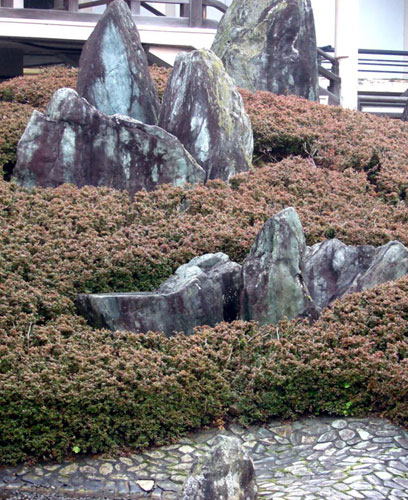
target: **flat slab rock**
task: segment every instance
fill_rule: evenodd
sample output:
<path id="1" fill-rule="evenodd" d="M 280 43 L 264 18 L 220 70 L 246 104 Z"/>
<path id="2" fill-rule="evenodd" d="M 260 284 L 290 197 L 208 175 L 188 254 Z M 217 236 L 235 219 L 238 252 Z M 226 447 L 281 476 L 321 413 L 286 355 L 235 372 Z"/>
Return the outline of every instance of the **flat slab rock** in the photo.
<path id="1" fill-rule="evenodd" d="M 108 115 L 119 114 L 126 115 L 151 125 L 157 124 L 160 105 L 156 91 L 148 69 L 147 57 L 141 44 L 139 34 L 127 4 L 122 0 L 114 0 L 108 6 L 83 48 L 79 64 L 77 87 L 78 94 L 99 110 Z"/>
<path id="2" fill-rule="evenodd" d="M 56 187 L 64 183 L 70 183 L 80 187 L 87 185 L 112 187 L 121 190 L 127 190 L 132 195 L 137 191 L 145 189 L 150 191 L 160 184 L 168 184 L 179 186 L 204 182 L 205 172 L 184 148 L 177 138 L 157 126 L 147 125 L 134 119 L 120 115 L 108 116 L 98 111 L 72 89 L 63 88 L 57 91 L 52 98 L 45 114 L 34 112 L 18 145 L 16 166 L 13 175 L 17 182 L 26 187 Z"/>
<path id="3" fill-rule="evenodd" d="M 77 301 L 79 311 L 94 327 L 104 327 L 113 330 L 127 330 L 136 332 L 161 331 L 169 336 L 175 332 L 193 333 L 194 327 L 201 325 L 213 326 L 218 322 L 235 320 L 238 316 L 241 266 L 229 260 L 228 256 L 222 253 L 216 253 L 194 258 L 188 263 L 178 268 L 173 276 L 161 285 L 156 291 L 144 293 L 80 294 Z"/>
<path id="4" fill-rule="evenodd" d="M 220 59 L 211 51 L 202 49 L 187 53 L 179 53 L 173 71 L 169 79 L 163 99 L 159 122 L 160 126 L 177 137 L 203 168 L 206 172 L 206 179 L 221 179 L 226 180 L 237 173 L 249 170 L 252 164 L 253 144 L 253 135 L 250 120 L 245 111 L 242 98 L 232 80 L 226 72 Z"/>
<path id="5" fill-rule="evenodd" d="M 293 94 L 312 100 L 318 100 L 318 76 L 316 52 L 316 38 L 313 13 L 310 0 L 259 0 L 251 2 L 247 0 L 234 0 L 221 20 L 211 49 L 221 58 L 227 71 L 238 86 L 252 91 L 259 90 L 266 90 L 279 94 Z"/>

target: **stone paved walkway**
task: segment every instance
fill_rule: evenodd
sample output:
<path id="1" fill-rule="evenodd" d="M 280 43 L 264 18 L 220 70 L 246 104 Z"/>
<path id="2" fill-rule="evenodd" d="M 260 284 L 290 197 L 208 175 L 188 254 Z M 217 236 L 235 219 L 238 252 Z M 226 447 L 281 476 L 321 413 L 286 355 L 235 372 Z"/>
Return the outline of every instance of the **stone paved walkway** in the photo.
<path id="1" fill-rule="evenodd" d="M 275 422 L 265 426 L 246 429 L 236 426 L 220 431 L 212 430 L 200 432 L 173 445 L 149 450 L 143 453 L 119 458 L 83 458 L 74 463 L 46 464 L 33 467 L 0 468 L 0 490 L 9 492 L 40 491 L 64 494 L 73 493 L 100 496 L 175 500 L 194 459 L 209 450 L 217 433 L 235 435 L 239 437 L 252 456 L 255 464 L 260 499 L 312 500 L 317 499 L 343 500 L 350 499 L 408 499 L 408 432 L 381 419 L 343 419 L 315 418 L 286 424 Z"/>

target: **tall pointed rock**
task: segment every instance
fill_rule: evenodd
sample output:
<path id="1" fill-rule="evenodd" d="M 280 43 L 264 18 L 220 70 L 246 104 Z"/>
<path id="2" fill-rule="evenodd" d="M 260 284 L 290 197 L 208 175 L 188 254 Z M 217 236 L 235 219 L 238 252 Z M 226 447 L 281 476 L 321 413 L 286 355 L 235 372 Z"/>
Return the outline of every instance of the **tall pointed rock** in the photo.
<path id="1" fill-rule="evenodd" d="M 124 0 L 114 0 L 107 8 L 85 45 L 80 59 L 77 86 L 77 92 L 100 111 L 108 115 L 119 114 L 129 116 L 145 123 L 153 125 L 157 123 L 159 108 L 159 103 L 156 91 L 148 69 L 147 59 L 135 24 L 130 11 Z"/>
<path id="2" fill-rule="evenodd" d="M 179 139 L 187 150 L 198 162 L 206 172 L 208 180 L 218 178 L 226 180 L 237 173 L 249 170 L 251 165 L 253 149 L 253 135 L 250 121 L 245 111 L 242 99 L 232 80 L 226 72 L 219 58 L 211 51 L 203 49 L 179 54 L 167 85 L 160 114 L 159 125 Z"/>
<path id="3" fill-rule="evenodd" d="M 250 2 L 246 0 L 234 0 L 221 21 L 213 44 L 212 49 L 222 60 L 227 71 L 238 86 L 252 91 L 265 90 L 280 94 L 293 94 L 312 100 L 318 100 L 318 79 L 315 30 L 313 13 L 310 0 L 259 0 Z"/>
<path id="4" fill-rule="evenodd" d="M 285 317 L 292 319 L 300 316 L 312 318 L 317 317 L 316 308 L 310 296 L 305 280 L 304 259 L 306 251 L 305 238 L 301 223 L 295 210 L 290 206 L 269 219 L 263 226 L 242 266 L 242 287 L 240 311 L 241 320 L 254 320 L 262 324 L 276 324 Z"/>

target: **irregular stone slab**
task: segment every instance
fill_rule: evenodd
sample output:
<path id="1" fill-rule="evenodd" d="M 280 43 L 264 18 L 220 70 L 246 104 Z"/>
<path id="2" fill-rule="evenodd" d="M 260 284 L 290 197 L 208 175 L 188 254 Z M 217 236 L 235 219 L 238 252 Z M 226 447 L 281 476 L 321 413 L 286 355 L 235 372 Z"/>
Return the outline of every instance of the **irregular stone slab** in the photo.
<path id="1" fill-rule="evenodd" d="M 364 273 L 370 266 L 375 252 L 375 247 L 371 246 L 348 246 L 337 239 L 330 239 L 308 248 L 305 257 L 305 268 L 307 285 L 314 302 L 320 309 L 324 308 L 334 300 L 346 294 L 355 279 L 360 273 Z"/>
<path id="2" fill-rule="evenodd" d="M 214 326 L 217 322 L 237 320 L 240 288 L 241 266 L 229 260 L 228 256 L 222 253 L 216 253 L 194 258 L 188 263 L 178 268 L 173 276 L 166 281 L 154 292 L 78 295 L 78 309 L 94 327 L 106 327 L 112 330 L 127 330 L 137 332 L 162 331 L 169 336 L 175 332 L 193 333 L 194 326 L 203 325 Z"/>
<path id="3" fill-rule="evenodd" d="M 382 283 L 395 280 L 408 273 L 408 249 L 398 242 L 394 241 L 378 248 L 371 246 L 347 246 L 335 238 L 315 245 L 307 249 L 305 260 L 306 280 L 312 299 L 319 308 L 325 307 L 335 300 L 351 293 L 362 292 Z"/>
<path id="4" fill-rule="evenodd" d="M 242 270 L 243 288 L 241 293 L 240 312 L 241 319 L 248 320 L 254 320 L 262 324 L 277 324 L 284 316 L 290 319 L 300 316 L 316 317 L 316 311 L 305 282 L 304 259 L 306 248 L 304 233 L 296 211 L 290 207 L 282 211 L 268 220 L 260 231 L 250 252 L 243 264 Z"/>
<path id="5" fill-rule="evenodd" d="M 99 110 L 108 115 L 119 114 L 129 116 L 148 124 L 157 124 L 160 105 L 156 91 L 148 69 L 147 57 L 141 44 L 139 34 L 128 7 L 123 0 L 114 0 L 108 6 L 83 48 L 79 64 L 79 71 L 77 83 L 77 90 L 80 96 L 85 98 Z"/>
<path id="6" fill-rule="evenodd" d="M 316 52 L 316 39 L 313 13 L 310 0 L 258 0 L 252 3 L 245 0 L 234 0 L 222 19 L 211 49 L 221 58 L 227 71 L 238 86 L 252 91 L 259 90 L 266 90 L 279 94 L 292 94 L 304 97 L 310 100 L 318 100 L 318 76 Z"/>
<path id="7" fill-rule="evenodd" d="M 17 162 L 13 175 L 20 184 L 27 187 L 39 186 L 44 187 L 56 187 L 64 183 L 71 183 L 79 187 L 87 185 L 106 186 L 122 190 L 128 190 L 131 195 L 142 189 L 151 190 L 160 184 L 166 183 L 178 186 L 203 182 L 205 177 L 204 171 L 184 148 L 177 138 L 158 127 L 144 124 L 136 120 L 119 115 L 108 116 L 98 111 L 72 89 L 60 89 L 53 96 L 45 114 L 34 111 L 27 127 L 19 143 L 17 153 Z"/>
<path id="8" fill-rule="evenodd" d="M 379 284 L 396 280 L 404 275 L 408 274 L 408 249 L 398 241 L 392 241 L 378 248 L 375 253 L 369 268 L 363 273 L 356 277 L 353 283 L 346 293 L 352 293 L 364 291 L 372 288 Z"/>
<path id="9" fill-rule="evenodd" d="M 214 447 L 209 456 L 195 462 L 184 485 L 180 500 L 255 500 L 257 493 L 257 489 L 254 465 L 238 438 L 226 436 L 216 436 L 214 443 Z"/>
<path id="10" fill-rule="evenodd" d="M 226 180 L 237 173 L 248 170 L 251 165 L 253 149 L 253 135 L 250 121 L 244 109 L 243 101 L 232 80 L 225 71 L 219 58 L 210 51 L 204 49 L 178 55 L 164 95 L 160 116 L 159 125 L 177 137 L 205 170 L 207 179 L 219 178 Z"/>

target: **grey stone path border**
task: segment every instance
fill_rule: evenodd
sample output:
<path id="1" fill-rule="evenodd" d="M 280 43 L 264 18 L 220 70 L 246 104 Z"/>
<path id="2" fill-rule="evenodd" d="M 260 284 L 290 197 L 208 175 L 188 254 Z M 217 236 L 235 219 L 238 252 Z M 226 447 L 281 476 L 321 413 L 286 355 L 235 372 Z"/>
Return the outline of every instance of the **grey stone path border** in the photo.
<path id="1" fill-rule="evenodd" d="M 143 453 L 114 458 L 82 458 L 75 462 L 65 462 L 61 464 L 44 464 L 33 467 L 5 467 L 0 469 L 0 498 L 21 499 L 63 498 L 68 494 L 90 495 L 94 498 L 149 498 L 159 500 L 175 500 L 181 490 L 182 485 L 194 459 L 209 450 L 216 434 L 220 433 L 238 436 L 251 454 L 255 464 L 260 499 L 310 500 L 319 499 L 341 500 L 354 499 L 408 499 L 408 432 L 381 419 L 362 419 L 350 418 L 338 419 L 321 417 L 289 423 L 274 422 L 263 426 L 252 426 L 248 429 L 233 425 L 227 430 L 206 430 L 183 439 L 177 444 L 148 450 Z"/>

